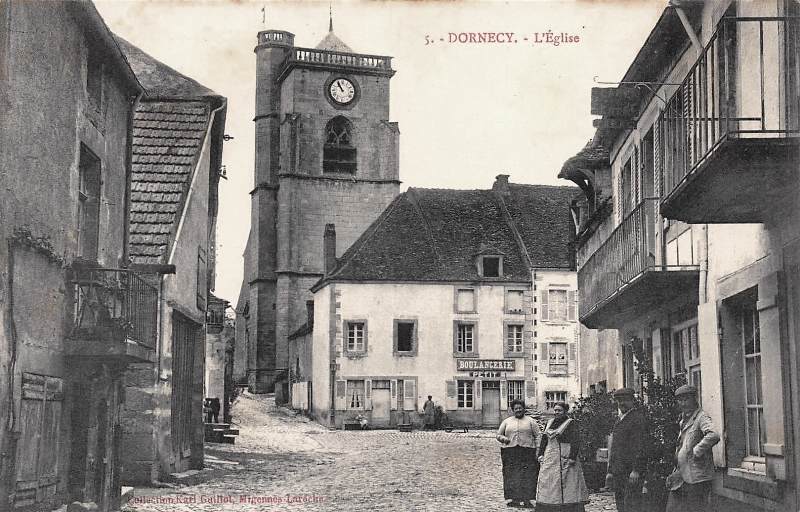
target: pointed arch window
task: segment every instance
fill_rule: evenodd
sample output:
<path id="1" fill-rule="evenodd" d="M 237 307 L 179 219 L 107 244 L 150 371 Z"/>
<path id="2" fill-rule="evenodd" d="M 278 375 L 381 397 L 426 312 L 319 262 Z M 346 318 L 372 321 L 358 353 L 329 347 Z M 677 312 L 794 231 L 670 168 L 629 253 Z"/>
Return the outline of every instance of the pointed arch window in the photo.
<path id="1" fill-rule="evenodd" d="M 356 149 L 353 143 L 354 136 L 352 123 L 346 118 L 342 116 L 336 116 L 327 123 L 325 132 L 326 136 L 323 152 L 323 172 L 328 173 L 348 173 L 353 174 L 356 170 Z"/>

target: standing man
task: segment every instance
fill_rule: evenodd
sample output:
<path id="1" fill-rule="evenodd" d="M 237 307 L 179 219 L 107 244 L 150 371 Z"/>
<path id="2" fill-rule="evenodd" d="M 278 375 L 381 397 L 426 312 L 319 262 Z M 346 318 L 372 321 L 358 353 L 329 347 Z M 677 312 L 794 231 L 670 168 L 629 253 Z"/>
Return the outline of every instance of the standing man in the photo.
<path id="1" fill-rule="evenodd" d="M 427 400 L 424 404 L 423 408 L 424 420 L 424 428 L 427 430 L 433 430 L 435 423 L 435 405 L 432 400 L 432 396 L 428 394 Z"/>
<path id="2" fill-rule="evenodd" d="M 629 388 L 624 388 L 614 391 L 613 396 L 619 411 L 619 417 L 612 429 L 612 438 L 606 478 L 606 487 L 614 490 L 617 512 L 635 512 L 641 509 L 642 486 L 647 467 L 647 456 L 646 449 L 647 427 L 645 416 L 641 408 L 636 407 L 633 390 Z"/>
<path id="3" fill-rule="evenodd" d="M 667 506 L 667 512 L 703 512 L 707 510 L 714 470 L 711 449 L 721 438 L 715 430 L 710 417 L 699 407 L 696 387 L 685 385 L 678 388 L 675 393 L 681 413 L 680 422 L 680 432 L 676 449 L 677 468 L 666 481 L 670 491 Z"/>

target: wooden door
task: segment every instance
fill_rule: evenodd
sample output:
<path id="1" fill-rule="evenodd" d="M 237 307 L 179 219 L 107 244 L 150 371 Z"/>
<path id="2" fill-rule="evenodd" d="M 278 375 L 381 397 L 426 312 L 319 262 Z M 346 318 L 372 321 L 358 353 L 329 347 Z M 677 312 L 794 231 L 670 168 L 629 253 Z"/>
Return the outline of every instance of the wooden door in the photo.
<path id="1" fill-rule="evenodd" d="M 199 330 L 199 325 L 179 313 L 173 312 L 172 360 L 171 429 L 173 447 L 179 458 L 187 458 L 191 455 L 192 432 L 192 391 L 194 359 L 194 350 Z"/>

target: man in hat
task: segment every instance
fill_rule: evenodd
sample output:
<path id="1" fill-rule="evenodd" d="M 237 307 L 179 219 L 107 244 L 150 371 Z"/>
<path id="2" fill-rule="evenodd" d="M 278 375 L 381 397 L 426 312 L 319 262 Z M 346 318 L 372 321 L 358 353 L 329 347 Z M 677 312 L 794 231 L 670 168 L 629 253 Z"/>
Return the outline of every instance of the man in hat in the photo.
<path id="1" fill-rule="evenodd" d="M 721 438 L 715 430 L 710 417 L 699 407 L 696 387 L 685 385 L 676 389 L 675 396 L 681 411 L 680 422 L 680 432 L 676 449 L 676 457 L 677 465 L 675 471 L 666 480 L 670 491 L 667 506 L 667 512 L 703 512 L 707 510 L 714 469 L 712 457 L 712 448 Z"/>
<path id="2" fill-rule="evenodd" d="M 606 486 L 614 490 L 616 505 L 618 512 L 632 512 L 641 510 L 641 502 L 642 486 L 647 466 L 646 444 L 647 432 L 647 423 L 642 410 L 635 405 L 634 392 L 631 388 L 623 388 L 614 391 L 613 396 L 619 410 L 619 417 L 612 429 L 612 438 L 606 480 Z"/>

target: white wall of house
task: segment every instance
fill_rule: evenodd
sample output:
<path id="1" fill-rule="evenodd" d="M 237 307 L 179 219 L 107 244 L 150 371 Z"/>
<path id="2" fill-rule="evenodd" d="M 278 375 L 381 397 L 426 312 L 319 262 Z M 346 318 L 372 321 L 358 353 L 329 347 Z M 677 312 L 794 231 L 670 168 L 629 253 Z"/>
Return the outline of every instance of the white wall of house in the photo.
<path id="1" fill-rule="evenodd" d="M 577 320 L 577 273 L 572 271 L 554 270 L 536 270 L 534 274 L 536 301 L 536 323 L 534 327 L 536 343 L 537 391 L 537 402 L 540 409 L 548 411 L 553 401 L 573 401 L 581 395 L 581 388 L 579 367 L 581 354 L 580 345 L 581 328 Z"/>
<path id="2" fill-rule="evenodd" d="M 402 412 L 408 413 L 406 419 L 415 423 L 421 421 L 418 412 L 429 395 L 454 418 L 470 423 L 481 422 L 482 396 L 481 381 L 486 380 L 497 381 L 500 386 L 501 415 L 506 414 L 508 380 L 529 381 L 529 394 L 534 390 L 531 364 L 526 367 L 525 360 L 532 361 L 532 301 L 529 284 L 489 284 L 331 283 L 315 293 L 315 324 L 313 336 L 313 372 L 314 410 L 318 419 L 324 422 L 330 405 L 329 368 L 330 342 L 334 343 L 336 371 L 336 380 L 391 381 L 392 422 L 402 421 Z M 483 375 L 457 369 L 458 359 L 499 360 L 514 360 L 514 371 L 499 371 Z M 368 414 L 372 407 L 370 392 L 358 406 L 353 406 L 348 384 L 338 384 L 347 387 L 347 394 L 336 397 L 337 424 L 357 414 Z M 454 354 L 457 321 L 473 324 L 473 354 Z M 396 351 L 397 321 L 413 322 L 416 326 L 413 350 L 407 354 Z M 524 330 L 524 352 L 511 357 L 505 348 L 508 325 L 522 325 Z M 348 322 L 365 324 L 365 348 L 363 352 L 348 350 Z M 474 312 L 456 312 L 457 290 L 472 290 L 474 295 Z M 524 291 L 521 312 L 507 313 L 506 294 L 510 291 Z M 471 406 L 464 400 L 459 404 L 456 381 L 469 381 L 473 383 Z M 396 396 L 402 384 L 404 392 L 402 401 Z"/>

